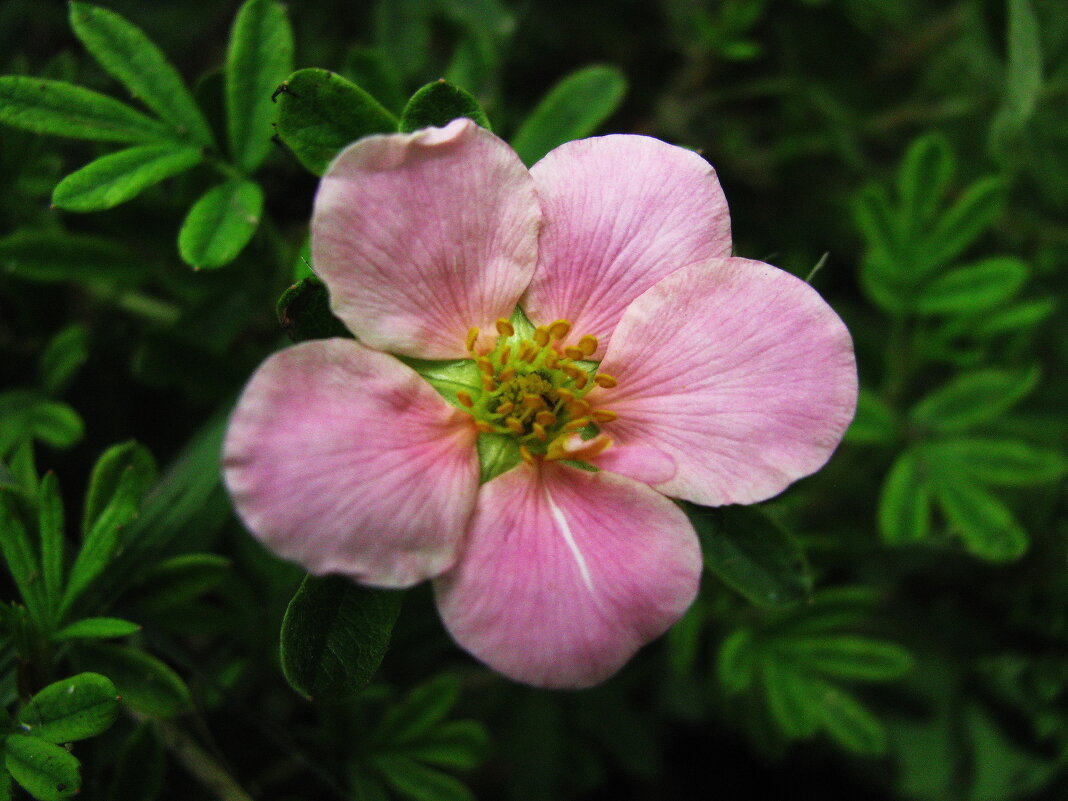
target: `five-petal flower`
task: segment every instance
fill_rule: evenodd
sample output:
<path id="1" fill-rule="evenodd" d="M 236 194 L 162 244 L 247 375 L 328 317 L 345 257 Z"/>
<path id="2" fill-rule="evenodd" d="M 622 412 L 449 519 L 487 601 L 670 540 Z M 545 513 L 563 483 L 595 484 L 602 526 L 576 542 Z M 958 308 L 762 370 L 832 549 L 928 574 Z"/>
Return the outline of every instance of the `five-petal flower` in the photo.
<path id="1" fill-rule="evenodd" d="M 727 206 L 715 173 L 699 155 L 648 137 L 619 135 L 568 142 L 528 171 L 502 139 L 464 119 L 414 133 L 367 137 L 342 151 L 322 179 L 312 220 L 313 265 L 330 290 L 333 310 L 357 338 L 306 342 L 274 354 L 256 371 L 236 406 L 224 446 L 224 477 L 243 522 L 272 550 L 317 574 L 340 573 L 374 586 L 403 587 L 434 578 L 438 609 L 457 643 L 511 678 L 540 686 L 580 688 L 605 679 L 682 615 L 698 590 L 702 558 L 693 528 L 672 497 L 710 505 L 763 501 L 825 464 L 853 416 L 857 375 L 850 336 L 838 317 L 808 284 L 768 264 L 732 257 Z M 424 359 L 475 359 L 483 388 L 451 404 L 393 354 Z M 480 486 L 477 437 L 487 431 L 522 442 L 523 461 Z M 507 322 L 518 304 L 537 329 L 525 340 Z"/>

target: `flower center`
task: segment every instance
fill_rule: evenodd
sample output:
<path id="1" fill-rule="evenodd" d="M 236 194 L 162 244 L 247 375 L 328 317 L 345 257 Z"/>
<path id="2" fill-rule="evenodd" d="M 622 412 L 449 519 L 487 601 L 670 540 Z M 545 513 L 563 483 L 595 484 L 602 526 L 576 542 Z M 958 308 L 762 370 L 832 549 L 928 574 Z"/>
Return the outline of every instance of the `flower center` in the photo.
<path id="1" fill-rule="evenodd" d="M 466 344 L 481 373 L 482 391 L 477 398 L 465 392 L 456 393 L 459 401 L 474 418 L 479 432 L 511 435 L 518 440 L 524 458 L 530 460 L 536 455 L 545 455 L 549 458 L 576 458 L 574 449 L 565 452 L 563 442 L 575 432 L 596 433 L 596 424 L 616 420 L 616 413 L 605 409 L 593 409 L 584 396 L 595 386 L 610 388 L 616 386 L 616 378 L 593 370 L 595 365 L 588 361 L 599 345 L 595 336 L 585 335 L 574 345 L 561 348 L 561 342 L 571 330 L 571 323 L 563 319 L 535 328 L 530 338 L 518 338 L 511 322 L 500 318 L 496 324 L 498 335 L 495 347 L 487 352 L 475 352 L 480 330 L 473 328 L 468 332 Z M 607 438 L 598 438 L 598 452 L 611 443 Z"/>

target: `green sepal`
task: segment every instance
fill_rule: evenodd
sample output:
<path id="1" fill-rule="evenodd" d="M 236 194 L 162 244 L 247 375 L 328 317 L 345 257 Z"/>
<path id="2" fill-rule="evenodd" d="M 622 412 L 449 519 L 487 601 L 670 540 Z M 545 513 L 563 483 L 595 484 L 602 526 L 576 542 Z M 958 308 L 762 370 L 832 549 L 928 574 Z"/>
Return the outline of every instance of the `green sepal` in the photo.
<path id="1" fill-rule="evenodd" d="M 442 80 L 424 86 L 411 96 L 402 113 L 399 123 L 399 132 L 408 133 L 432 126 L 443 127 L 456 118 L 466 117 L 487 130 L 492 130 L 489 120 L 477 100 L 466 90 Z"/>
<path id="2" fill-rule="evenodd" d="M 483 484 L 517 466 L 521 460 L 518 441 L 511 434 L 480 433 L 477 440 L 477 448 L 480 465 L 480 484 Z"/>
<path id="3" fill-rule="evenodd" d="M 334 315 L 329 304 L 329 293 L 324 283 L 318 277 L 310 276 L 292 285 L 280 296 L 276 306 L 276 311 L 279 322 L 286 333 L 293 342 L 302 342 L 307 340 L 340 337 L 352 338 L 352 335 L 341 320 Z"/>
<path id="4" fill-rule="evenodd" d="M 308 68 L 296 71 L 277 89 L 277 106 L 276 129 L 279 136 L 307 169 L 320 176 L 339 152 L 350 143 L 371 134 L 397 131 L 397 118 L 359 86 L 334 73 L 321 69 Z"/>
<path id="5" fill-rule="evenodd" d="M 456 397 L 458 392 L 465 391 L 473 398 L 477 398 L 482 392 L 480 373 L 475 362 L 470 359 L 444 360 L 426 360 L 409 357 L 398 357 L 404 363 L 416 371 L 448 401 L 458 407 L 462 406 Z"/>
<path id="6" fill-rule="evenodd" d="M 280 651 L 283 673 L 292 687 L 307 698 L 323 701 L 342 701 L 354 697 L 368 684 L 378 668 L 388 647 L 394 624 L 399 614 L 403 591 L 367 587 L 338 576 L 316 577 L 308 575 L 289 604 L 281 627 Z"/>

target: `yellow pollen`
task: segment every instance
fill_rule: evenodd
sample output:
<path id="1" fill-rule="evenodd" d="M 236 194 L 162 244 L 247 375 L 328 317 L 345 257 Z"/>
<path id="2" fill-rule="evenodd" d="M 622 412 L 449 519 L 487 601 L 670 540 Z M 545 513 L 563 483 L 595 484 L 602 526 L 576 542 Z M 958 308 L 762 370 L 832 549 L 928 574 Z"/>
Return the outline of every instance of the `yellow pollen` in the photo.
<path id="1" fill-rule="evenodd" d="M 543 410 L 538 412 L 535 416 L 535 421 L 542 426 L 551 426 L 556 423 L 557 419 L 556 416 L 552 412 Z"/>
<path id="2" fill-rule="evenodd" d="M 580 417 L 569 422 L 563 426 L 565 431 L 575 431 L 585 427 L 591 422 L 589 418 L 585 417 Z"/>
<path id="3" fill-rule="evenodd" d="M 540 347 L 544 347 L 549 343 L 550 339 L 549 329 L 543 326 L 539 326 L 534 330 L 533 337 L 534 342 Z"/>
<path id="4" fill-rule="evenodd" d="M 581 349 L 576 346 L 567 346 L 564 350 L 565 355 L 570 359 L 579 360 L 583 359 L 586 354 Z"/>
<path id="5" fill-rule="evenodd" d="M 594 382 L 599 386 L 603 388 L 613 388 L 617 386 L 618 382 L 616 378 L 610 375 L 603 373 L 597 373 L 594 377 Z"/>
<path id="6" fill-rule="evenodd" d="M 588 382 L 588 374 L 579 370 L 576 375 L 572 376 L 574 383 L 579 390 L 585 389 Z"/>
<path id="7" fill-rule="evenodd" d="M 504 422 L 507 428 L 514 433 L 519 434 L 523 433 L 524 427 L 521 421 L 514 417 L 507 417 Z"/>
<path id="8" fill-rule="evenodd" d="M 519 445 L 519 451 L 522 458 L 526 463 L 533 465 L 535 461 L 533 456 L 528 448 L 524 445 Z"/>
<path id="9" fill-rule="evenodd" d="M 551 338 L 555 340 L 560 340 L 567 336 L 571 328 L 571 322 L 561 319 L 553 322 L 548 328 Z"/>
<path id="10" fill-rule="evenodd" d="M 583 416 L 590 408 L 589 402 L 582 398 L 578 398 L 570 401 L 564 406 L 571 417 L 575 418 Z"/>
<path id="11" fill-rule="evenodd" d="M 469 393 L 461 390 L 456 393 L 457 400 L 464 406 L 471 409 L 475 403 Z"/>
<path id="12" fill-rule="evenodd" d="M 506 401 L 498 406 L 494 413 L 501 415 L 508 415 L 513 411 L 515 407 L 514 403 L 510 401 Z"/>
<path id="13" fill-rule="evenodd" d="M 496 322 L 496 329 L 499 335 L 503 337 L 511 337 L 515 333 L 514 328 L 510 321 L 504 318 L 499 318 Z"/>
<path id="14" fill-rule="evenodd" d="M 547 440 L 547 433 L 543 425 L 536 422 L 532 424 L 532 433 L 538 440 L 543 441 Z"/>
<path id="15" fill-rule="evenodd" d="M 467 333 L 465 342 L 467 351 L 473 353 L 477 341 L 479 336 L 479 327 L 471 327 Z"/>
<path id="16" fill-rule="evenodd" d="M 587 334 L 581 337 L 577 344 L 577 346 L 585 356 L 592 356 L 596 351 L 598 347 L 598 341 L 595 336 Z"/>
<path id="17" fill-rule="evenodd" d="M 604 409 L 596 409 L 591 412 L 591 416 L 595 422 L 601 422 L 599 423 L 615 421 L 619 415 L 615 412 Z"/>
<path id="18" fill-rule="evenodd" d="M 557 388 L 557 394 L 561 401 L 566 403 L 575 399 L 575 393 L 569 389 L 565 388 Z"/>

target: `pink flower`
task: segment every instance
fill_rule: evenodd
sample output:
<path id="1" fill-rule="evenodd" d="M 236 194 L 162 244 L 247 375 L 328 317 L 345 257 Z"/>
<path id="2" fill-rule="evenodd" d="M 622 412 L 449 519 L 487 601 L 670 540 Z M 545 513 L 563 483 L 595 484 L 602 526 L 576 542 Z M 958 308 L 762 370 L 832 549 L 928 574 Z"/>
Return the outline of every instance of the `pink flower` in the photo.
<path id="1" fill-rule="evenodd" d="M 857 392 L 851 339 L 841 320 L 810 286 L 773 266 L 732 256 L 727 205 L 714 171 L 699 155 L 648 137 L 619 135 L 570 142 L 553 151 L 528 171 L 502 139 L 462 118 L 443 128 L 361 139 L 338 156 L 319 185 L 312 224 L 314 266 L 330 290 L 333 310 L 357 338 L 305 342 L 272 355 L 253 375 L 233 414 L 223 453 L 226 483 L 245 525 L 273 551 L 316 574 L 337 573 L 371 585 L 403 588 L 432 577 L 442 620 L 460 646 L 515 680 L 546 687 L 583 687 L 605 679 L 684 613 L 697 593 L 702 561 L 695 531 L 672 497 L 707 505 L 757 502 L 824 465 L 851 421 Z M 432 360 L 477 359 L 482 387 L 460 392 L 452 405 L 411 368 L 391 354 Z M 519 464 L 479 486 L 479 431 L 512 437 L 523 446 Z M 538 330 L 525 333 L 509 323 L 517 302 Z"/>

